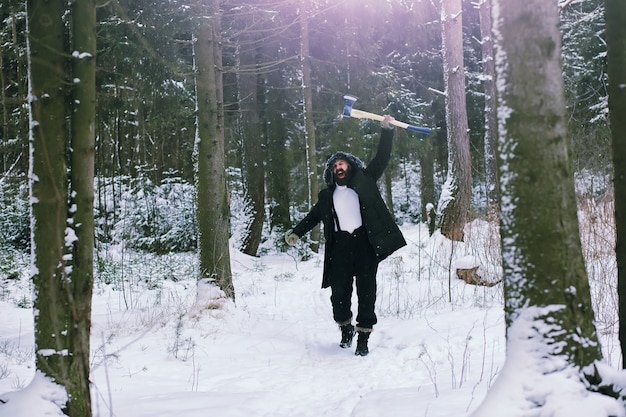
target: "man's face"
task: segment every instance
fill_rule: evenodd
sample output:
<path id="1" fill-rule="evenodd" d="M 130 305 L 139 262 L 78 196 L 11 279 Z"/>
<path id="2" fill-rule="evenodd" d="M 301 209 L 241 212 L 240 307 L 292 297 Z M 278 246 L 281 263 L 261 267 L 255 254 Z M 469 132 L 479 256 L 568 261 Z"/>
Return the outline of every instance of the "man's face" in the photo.
<path id="1" fill-rule="evenodd" d="M 349 172 L 351 168 L 349 163 L 345 160 L 339 159 L 334 164 L 332 169 L 333 175 L 334 173 L 335 181 L 340 185 L 344 185 L 347 183 Z"/>

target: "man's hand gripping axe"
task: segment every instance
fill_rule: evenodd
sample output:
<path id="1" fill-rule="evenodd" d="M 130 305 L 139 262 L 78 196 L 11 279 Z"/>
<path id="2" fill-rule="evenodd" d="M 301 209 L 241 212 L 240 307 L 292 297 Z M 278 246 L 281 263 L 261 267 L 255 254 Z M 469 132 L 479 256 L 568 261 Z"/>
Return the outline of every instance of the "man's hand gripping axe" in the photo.
<path id="1" fill-rule="evenodd" d="M 343 117 L 347 117 L 367 119 L 375 120 L 379 121 L 383 121 L 383 116 L 351 108 L 357 99 L 356 97 L 348 95 L 344 95 L 344 104 Z M 430 134 L 431 130 L 430 128 L 414 126 L 400 121 L 393 120 L 389 123 L 398 127 L 417 132 L 425 134 Z"/>

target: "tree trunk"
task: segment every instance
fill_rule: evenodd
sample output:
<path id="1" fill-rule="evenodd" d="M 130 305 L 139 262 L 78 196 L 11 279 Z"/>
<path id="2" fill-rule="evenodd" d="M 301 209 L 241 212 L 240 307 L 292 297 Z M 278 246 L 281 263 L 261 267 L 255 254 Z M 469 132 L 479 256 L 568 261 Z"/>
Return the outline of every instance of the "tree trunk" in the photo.
<path id="1" fill-rule="evenodd" d="M 3 41 L 0 47 L 0 86 L 2 90 L 0 94 L 2 111 L 1 120 L 2 125 L 0 147 L 0 156 L 2 160 L 0 168 L 4 172 L 10 171 L 23 173 L 28 171 L 28 132 L 29 128 L 28 109 L 24 104 L 28 89 L 27 68 L 27 57 L 25 51 L 25 11 L 26 1 L 15 2 L 3 3 L 1 16 L 4 26 L 2 30 Z"/>
<path id="2" fill-rule="evenodd" d="M 239 92 L 239 129 L 243 146 L 243 177 L 244 181 L 246 209 L 250 217 L 241 248 L 242 253 L 252 256 L 256 256 L 261 241 L 265 212 L 265 185 L 264 150 L 262 134 L 258 112 L 259 106 L 258 95 L 259 85 L 258 81 L 259 77 L 255 70 L 257 62 L 256 49 L 252 47 L 255 39 L 248 39 L 247 45 L 243 46 L 240 51 L 240 64 L 244 71 L 238 76 Z"/>
<path id="3" fill-rule="evenodd" d="M 288 134 L 283 115 L 286 100 L 282 74 L 279 70 L 267 75 L 267 86 L 265 90 L 267 104 L 264 114 L 265 135 L 267 139 L 268 147 L 267 169 L 268 197 L 270 202 L 269 217 L 271 230 L 281 234 L 288 230 L 291 224 L 289 208 L 289 194 L 290 178 L 285 149 L 287 145 Z"/>
<path id="4" fill-rule="evenodd" d="M 71 349 L 73 353 L 70 357 L 70 393 L 69 412 L 72 417 L 91 416 L 90 381 L 90 347 L 91 305 L 93 284 L 94 224 L 94 174 L 95 152 L 96 72 L 96 9 L 95 0 L 83 0 L 72 3 L 72 61 L 73 79 L 78 81 L 73 84 L 71 126 L 71 169 L 70 173 L 72 201 L 76 208 L 72 223 L 77 240 L 73 246 L 71 278 L 72 294 L 71 307 L 73 326 L 69 326 Z"/>
<path id="5" fill-rule="evenodd" d="M 31 224 L 33 240 L 31 249 L 33 268 L 33 282 L 36 289 L 36 297 L 34 301 L 35 321 L 36 367 L 60 385 L 68 380 L 68 356 L 63 354 L 70 347 L 67 326 L 69 322 L 67 299 L 67 279 L 63 257 L 65 253 L 64 234 L 66 225 L 67 201 L 67 174 L 65 150 L 66 127 L 65 120 L 66 86 L 64 51 L 64 25 L 62 17 L 66 10 L 64 1 L 29 0 L 28 4 L 30 65 L 31 82 L 30 89 L 33 98 L 31 102 L 31 116 L 33 121 L 31 129 Z M 44 21 L 50 23 L 45 26 L 38 23 Z"/>
<path id="6" fill-rule="evenodd" d="M 28 44 L 29 49 L 31 140 L 31 164 L 30 168 L 32 248 L 33 280 L 36 295 L 34 301 L 35 325 L 36 364 L 38 370 L 66 389 L 68 401 L 64 411 L 74 417 L 91 417 L 89 377 L 91 299 L 93 278 L 93 186 L 95 95 L 95 3 L 91 1 L 76 2 L 69 13 L 71 25 L 70 42 L 65 37 L 65 16 L 69 14 L 64 1 L 30 0 L 27 5 L 29 28 Z M 71 144 L 70 163 L 71 196 L 73 205 L 68 211 L 68 177 L 66 143 L 68 137 Z M 66 73 L 70 55 L 72 73 Z M 70 84 L 72 100 L 68 100 Z"/>
<path id="7" fill-rule="evenodd" d="M 619 335 L 622 352 L 622 366 L 626 369 L 626 156 L 623 151 L 626 147 L 626 120 L 624 116 L 626 112 L 626 62 L 626 28 L 624 24 L 626 17 L 626 3 L 622 0 L 605 0 L 606 33 L 608 49 L 608 73 L 609 77 L 608 92 L 609 113 L 611 130 L 613 157 L 615 204 L 616 242 L 616 252 L 618 272 L 619 320 Z"/>
<path id="8" fill-rule="evenodd" d="M 429 235 L 433 235 L 435 228 L 435 223 L 436 217 L 434 213 L 435 194 L 434 183 L 434 152 L 431 138 L 424 140 L 424 145 L 418 154 L 420 169 L 420 195 L 421 217 L 422 221 L 427 223 L 429 230 Z M 430 206 L 433 209 L 429 210 Z"/>
<path id="9" fill-rule="evenodd" d="M 587 279 L 584 266 L 578 228 L 572 166 L 568 148 L 563 87 L 560 60 L 560 40 L 557 5 L 539 0 L 530 0 L 517 6 L 501 4 L 501 26 L 508 29 L 501 34 L 501 52 L 509 58 L 506 65 L 499 68 L 498 76 L 505 85 L 499 92 L 500 141 L 499 152 L 502 162 L 499 172 L 504 180 L 502 186 L 502 220 L 501 231 L 505 272 L 506 322 L 509 327 L 525 306 L 563 305 L 562 326 L 568 330 L 566 338 L 572 362 L 583 367 L 599 357 Z M 595 341 L 589 346 L 580 346 L 583 340 Z M 526 20 L 525 15 L 533 16 L 538 20 Z M 556 285 L 563 291 L 554 291 Z M 573 287 L 576 291 L 564 291 Z"/>
<path id="10" fill-rule="evenodd" d="M 484 106 L 485 127 L 484 140 L 485 175 L 487 190 L 487 212 L 489 220 L 497 223 L 499 218 L 499 186 L 496 162 L 497 134 L 496 97 L 495 82 L 495 71 L 493 47 L 492 24 L 491 12 L 492 8 L 492 0 L 482 0 L 479 6 L 480 27 L 481 37 L 483 72 L 483 84 L 485 105 Z"/>
<path id="11" fill-rule="evenodd" d="M 461 0 L 445 0 L 441 2 L 442 40 L 444 75 L 446 95 L 446 120 L 448 140 L 448 170 L 447 177 L 438 206 L 439 226 L 443 235 L 452 240 L 459 241 L 463 240 L 464 228 L 467 218 L 471 196 L 471 164 L 465 91 L 465 80 L 463 56 L 462 17 L 461 19 L 462 4 Z"/>
<path id="12" fill-rule="evenodd" d="M 500 390 L 520 392 L 537 415 L 542 414 L 541 409 L 552 409 L 555 405 L 550 398 L 537 402 L 531 386 L 550 374 L 553 379 L 561 372 L 564 378 L 571 378 L 569 371 L 577 372 L 581 380 L 588 376 L 582 373 L 592 371 L 592 364 L 602 357 L 594 323 L 594 315 L 579 234 L 573 172 L 568 140 L 562 72 L 558 6 L 556 2 L 495 0 L 498 14 L 495 25 L 497 53 L 499 144 L 501 190 L 501 231 L 507 346 L 507 362 L 498 382 Z M 522 350 L 527 361 L 526 369 L 537 371 L 533 379 L 517 380 L 506 370 L 508 361 L 520 361 L 515 356 Z M 473 416 L 491 415 L 488 410 L 479 410 Z M 519 410 L 511 410 L 510 415 L 519 415 Z"/>
<path id="13" fill-rule="evenodd" d="M 197 198 L 198 242 L 200 257 L 199 297 L 198 302 L 208 305 L 214 300 L 201 299 L 206 294 L 212 294 L 204 288 L 216 283 L 226 296 L 234 300 L 235 296 L 230 263 L 229 244 L 229 210 L 225 166 L 222 86 L 219 11 L 219 0 L 210 0 L 206 14 L 212 17 L 202 19 L 199 25 L 195 52 L 197 69 L 197 128 L 196 147 L 197 167 L 196 178 Z"/>
<path id="14" fill-rule="evenodd" d="M 301 0 L 300 4 L 301 44 L 302 86 L 303 102 L 303 115 L 304 119 L 308 181 L 308 210 L 312 208 L 317 198 L 319 192 L 319 188 L 317 170 L 316 145 L 316 140 L 313 116 L 312 91 L 311 69 L 309 47 L 309 32 L 308 25 L 309 19 L 308 0 Z M 309 233 L 312 241 L 311 249 L 315 252 L 319 251 L 320 237 L 320 228 L 317 226 Z"/>
<path id="15" fill-rule="evenodd" d="M 8 146 L 10 134 L 9 133 L 9 111 L 7 103 L 7 84 L 4 72 L 0 70 L 0 89 L 1 99 L 0 104 L 2 108 L 2 141 L 0 144 L 0 149 L 4 149 L 0 153 L 2 159 L 1 166 L 2 172 L 7 172 L 8 168 L 8 156 L 6 150 Z M 4 68 L 4 50 L 0 48 L 0 69 Z"/>

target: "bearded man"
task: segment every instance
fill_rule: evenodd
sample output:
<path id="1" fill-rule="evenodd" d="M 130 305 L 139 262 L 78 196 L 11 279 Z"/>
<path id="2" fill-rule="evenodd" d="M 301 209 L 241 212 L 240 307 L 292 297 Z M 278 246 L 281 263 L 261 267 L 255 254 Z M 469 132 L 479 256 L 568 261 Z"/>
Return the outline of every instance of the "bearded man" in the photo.
<path id="1" fill-rule="evenodd" d="M 345 348 L 351 347 L 354 334 L 358 333 L 355 355 L 365 356 L 369 353 L 368 340 L 377 319 L 375 312 L 376 290 L 376 277 L 379 263 L 407 243 L 381 196 L 376 183 L 386 168 L 390 159 L 394 133 L 391 116 L 385 115 L 381 125 L 381 134 L 376 154 L 367 166 L 358 158 L 350 153 L 338 152 L 331 154 L 327 160 L 324 172 L 324 180 L 327 187 L 320 191 L 317 202 L 308 214 L 285 237 L 286 243 L 293 245 L 321 221 L 324 227 L 325 249 L 322 288 L 330 287 L 333 316 L 341 331 L 340 347 Z M 355 278 L 358 301 L 355 329 L 353 318 L 351 300 Z"/>

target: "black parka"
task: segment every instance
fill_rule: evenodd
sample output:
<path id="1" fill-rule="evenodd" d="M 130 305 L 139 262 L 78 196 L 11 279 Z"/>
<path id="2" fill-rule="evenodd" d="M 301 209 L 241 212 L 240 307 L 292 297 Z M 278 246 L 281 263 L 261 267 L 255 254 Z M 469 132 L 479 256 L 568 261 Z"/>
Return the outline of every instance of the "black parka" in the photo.
<path id="1" fill-rule="evenodd" d="M 352 171 L 352 177 L 347 185 L 355 191 L 359 198 L 362 219 L 369 241 L 373 248 L 379 263 L 398 249 L 407 244 L 394 219 L 381 196 L 376 182 L 382 175 L 390 159 L 393 140 L 393 130 L 383 128 L 376 155 L 366 167 L 357 157 L 348 153 L 340 152 L 334 154 L 329 157 L 326 166 L 324 177 L 327 187 L 321 190 L 318 196 L 318 201 L 304 219 L 293 228 L 293 233 L 301 237 L 322 221 L 326 245 L 325 250 L 322 289 L 330 286 L 329 267 L 332 261 L 332 250 L 334 243 L 334 221 L 332 213 L 332 196 L 336 186 L 333 179 L 332 166 L 336 160 L 343 159 L 350 163 Z"/>

